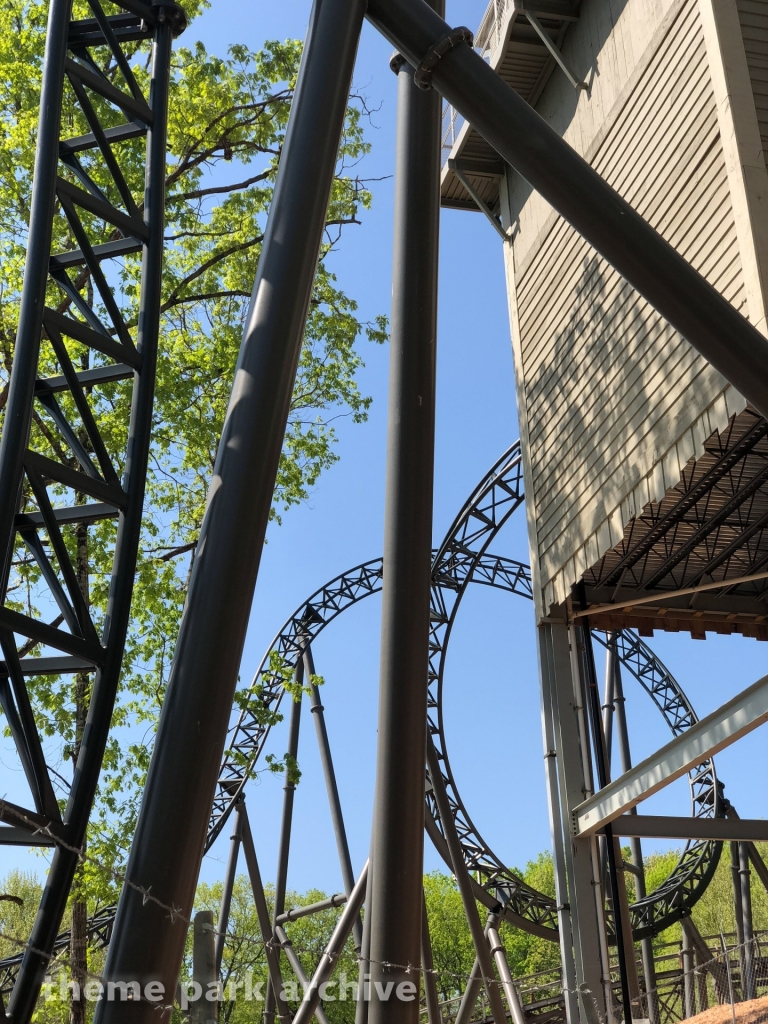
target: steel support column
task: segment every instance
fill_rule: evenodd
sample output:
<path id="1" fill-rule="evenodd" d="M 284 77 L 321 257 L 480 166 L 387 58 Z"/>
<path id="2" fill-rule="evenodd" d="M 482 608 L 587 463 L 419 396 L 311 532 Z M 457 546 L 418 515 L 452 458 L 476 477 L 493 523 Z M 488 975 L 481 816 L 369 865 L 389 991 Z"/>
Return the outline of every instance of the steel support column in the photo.
<path id="1" fill-rule="evenodd" d="M 437 60 L 430 59 L 428 78 L 440 93 L 516 171 L 520 173 L 648 302 L 706 358 L 761 414 L 768 417 L 768 342 L 727 300 L 680 256 L 595 170 L 464 41 L 456 37 L 446 46 L 452 28 L 423 0 L 369 0 L 366 17 L 398 48 L 415 68 L 430 54 L 443 52 Z"/>
<path id="2" fill-rule="evenodd" d="M 220 978 L 222 961 L 230 912 L 233 889 L 236 875 L 240 846 L 242 842 L 242 810 L 244 799 L 242 794 L 235 805 L 233 826 L 230 849 L 225 878 L 223 887 L 215 939 L 215 952 L 216 978 Z"/>
<path id="3" fill-rule="evenodd" d="M 230 401 L 217 456 L 185 608 L 126 875 L 134 887 L 151 888 L 159 903 L 179 909 L 173 916 L 128 884 L 123 887 L 105 971 L 108 979 L 130 978 L 160 981 L 167 995 L 175 989 L 236 684 L 321 242 L 365 4 L 363 0 L 317 0 L 313 8 Z M 159 1019 L 154 1004 L 101 1001 L 96 1014 L 99 1024 Z"/>
<path id="4" fill-rule="evenodd" d="M 625 1024 L 632 1020 L 632 997 L 629 973 L 630 967 L 634 968 L 634 955 L 631 934 L 627 935 L 625 917 L 623 912 L 621 886 L 624 880 L 619 878 L 617 863 L 617 849 L 611 825 L 605 825 L 605 845 L 611 894 L 611 900 Z M 591 634 L 587 621 L 576 627 L 580 653 L 580 667 L 583 687 L 591 724 L 598 785 L 602 790 L 609 781 L 603 724 Z"/>
<path id="5" fill-rule="evenodd" d="M 539 627 L 537 634 L 539 653 L 542 726 L 550 833 L 554 870 L 564 994 L 567 1024 L 578 1024 L 579 1017 L 576 974 L 574 957 L 572 928 L 565 854 L 565 846 L 562 825 L 564 811 L 567 819 L 567 808 L 561 808 L 558 780 L 558 747 L 555 735 L 555 713 L 553 707 L 553 681 L 552 648 L 548 627 Z M 570 836 L 566 834 L 566 841 L 570 843 Z"/>
<path id="6" fill-rule="evenodd" d="M 611 666 L 613 677 L 612 690 L 618 750 L 622 774 L 629 771 L 632 766 L 621 666 L 618 657 L 614 656 Z M 648 937 L 641 940 L 641 951 L 647 1003 L 647 1013 L 651 1024 L 659 1024 L 659 1006 L 656 988 L 656 979 L 654 955 L 652 939 Z M 638 901 L 643 899 L 647 896 L 641 841 L 638 837 L 631 837 L 630 844 L 633 864 L 637 870 L 635 874 L 635 887 Z M 636 815 L 636 808 L 631 812 Z"/>
<path id="7" fill-rule="evenodd" d="M 739 871 L 743 922 L 744 950 L 743 962 L 744 966 L 744 977 L 742 983 L 742 988 L 745 1000 L 750 1000 L 756 997 L 756 985 L 754 955 L 754 939 L 750 875 L 750 867 L 749 852 L 747 844 L 742 842 L 738 844 L 739 856 Z"/>
<path id="8" fill-rule="evenodd" d="M 291 1015 L 284 996 L 278 951 L 275 942 L 256 852 L 245 805 L 243 802 L 241 810 L 243 849 L 265 953 L 267 964 L 269 983 L 276 997 L 278 1015 L 282 1024 L 289 1024 Z"/>
<path id="9" fill-rule="evenodd" d="M 436 751 L 431 736 L 427 737 L 427 765 L 436 803 L 458 890 L 461 896 L 465 914 L 474 946 L 482 980 L 485 986 L 494 1024 L 505 1024 L 506 1018 L 498 986 L 493 970 L 493 962 L 487 937 L 480 919 L 468 869 L 464 860 L 461 844 L 457 833 Z"/>
<path id="10" fill-rule="evenodd" d="M 418 1001 L 380 1000 L 376 985 L 412 981 L 405 968 L 421 963 L 421 945 L 424 820 L 424 763 L 426 736 L 433 485 L 438 244 L 440 196 L 440 142 L 441 108 L 439 95 L 419 89 L 406 62 L 395 57 L 392 66 L 398 73 L 398 108 L 391 343 L 378 738 L 372 855 L 370 976 L 372 985 L 368 1017 L 371 1024 L 416 1024 L 419 1017 Z"/>
<path id="11" fill-rule="evenodd" d="M 297 699 L 292 700 L 289 721 L 287 755 L 289 759 L 284 776 L 284 793 L 275 885 L 273 920 L 273 928 L 284 912 L 291 838 L 295 784 L 293 777 L 294 764 L 297 758 L 303 697 L 303 690 Z M 266 999 L 264 1016 L 265 1024 L 272 1024 L 278 993 L 269 985 Z M 295 667 L 295 682 L 300 688 L 304 683 L 304 661 L 300 658 Z"/>
<path id="12" fill-rule="evenodd" d="M 422 904 L 421 962 L 423 983 L 427 1013 L 427 1024 L 442 1024 L 442 1018 L 433 960 L 431 940 L 427 911 L 426 901 L 424 897 Z"/>
<path id="13" fill-rule="evenodd" d="M 583 723 L 583 705 L 577 694 L 577 686 L 571 657 L 569 631 L 565 624 L 552 622 L 540 626 L 540 654 L 542 679 L 547 675 L 550 681 L 551 710 L 557 758 L 559 801 L 549 809 L 553 819 L 559 817 L 565 873 L 558 883 L 558 904 L 563 907 L 562 894 L 567 884 L 568 902 L 573 938 L 572 950 L 561 945 L 563 960 L 570 954 L 574 957 L 576 980 L 582 1000 L 593 999 L 600 1015 L 610 1014 L 609 979 L 599 876 L 594 873 L 593 852 L 594 840 L 572 837 L 569 808 L 580 802 L 585 792 L 591 793 L 593 789 L 585 729 Z M 580 1016 L 582 1020 L 591 1019 L 582 1004 Z M 568 942 L 562 932 L 561 944 Z"/>
<path id="14" fill-rule="evenodd" d="M 354 888 L 355 882 L 347 837 L 330 746 L 319 688 L 311 680 L 316 673 L 311 649 L 308 645 L 303 656 L 306 680 L 310 690 L 310 709 L 314 720 L 322 768 L 325 781 L 337 849 L 345 892 L 348 898 Z M 356 949 L 360 954 L 362 942 L 362 924 L 360 918 L 356 918 L 353 928 L 353 932 Z"/>

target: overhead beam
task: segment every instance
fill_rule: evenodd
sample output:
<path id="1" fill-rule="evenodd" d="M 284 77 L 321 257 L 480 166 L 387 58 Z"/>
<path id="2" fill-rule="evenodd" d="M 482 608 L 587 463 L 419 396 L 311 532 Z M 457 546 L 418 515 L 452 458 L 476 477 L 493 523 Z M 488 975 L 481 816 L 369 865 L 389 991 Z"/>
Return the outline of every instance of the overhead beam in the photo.
<path id="1" fill-rule="evenodd" d="M 763 415 L 768 416 L 768 340 L 637 213 L 567 142 L 464 41 L 422 0 L 368 0 L 366 16 L 415 68 L 424 64 L 433 85 L 503 159 L 515 169 L 592 246 Z"/>
<path id="2" fill-rule="evenodd" d="M 700 764 L 721 750 L 768 720 L 768 676 L 761 679 L 637 765 L 573 809 L 572 816 L 575 835 L 590 835 Z"/>
<path id="3" fill-rule="evenodd" d="M 631 814 L 619 816 L 613 823 L 613 835 L 632 837 L 670 838 L 749 842 L 760 841 L 768 841 L 768 819 L 754 819 L 702 818 L 688 816 L 642 815 Z"/>

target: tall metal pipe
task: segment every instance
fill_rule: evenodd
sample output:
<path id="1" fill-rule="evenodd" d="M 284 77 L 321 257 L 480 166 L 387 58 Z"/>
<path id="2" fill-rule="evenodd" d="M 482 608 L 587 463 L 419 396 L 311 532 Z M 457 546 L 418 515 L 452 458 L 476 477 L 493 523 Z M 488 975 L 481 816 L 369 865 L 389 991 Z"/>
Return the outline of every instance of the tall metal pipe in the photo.
<path id="1" fill-rule="evenodd" d="M 632 766 L 621 665 L 615 649 L 615 635 L 614 646 L 615 655 L 612 662 L 613 681 L 612 690 L 618 749 L 622 773 L 629 771 Z M 645 983 L 648 1017 L 651 1024 L 659 1024 L 659 1009 L 653 945 L 652 938 L 646 937 L 641 940 L 641 953 Z M 629 839 L 633 865 L 637 870 L 635 874 L 635 887 L 638 900 L 643 900 L 647 896 L 641 840 L 636 836 Z M 634 807 L 630 813 L 638 814 Z"/>
<path id="2" fill-rule="evenodd" d="M 275 919 L 284 912 L 292 827 L 293 809 L 296 785 L 294 781 L 294 763 L 297 758 L 303 697 L 303 693 L 297 698 L 292 699 L 289 722 L 287 753 L 288 760 L 284 777 L 282 815 L 275 883 L 274 914 Z M 297 685 L 303 685 L 303 665 L 301 661 L 296 665 L 295 678 Z"/>
<path id="3" fill-rule="evenodd" d="M 365 896 L 369 866 L 367 861 L 358 880 L 323 952 L 313 975 L 304 993 L 302 1001 L 293 1019 L 293 1024 L 308 1024 L 320 1001 L 323 988 L 351 933 L 354 920 L 359 913 Z M 393 1003 L 397 1004 L 398 1000 L 394 998 Z M 415 1004 L 418 1008 L 418 998 Z"/>
<path id="4" fill-rule="evenodd" d="M 355 1013 L 355 1024 L 367 1024 L 370 984 L 369 978 L 370 973 L 371 914 L 370 914 L 372 883 L 372 877 L 374 866 L 372 860 L 369 856 L 369 862 L 364 903 L 365 911 L 359 965 L 358 1000 Z"/>
<path id="5" fill-rule="evenodd" d="M 216 977 L 220 978 L 222 961 L 230 912 L 233 891 L 237 868 L 240 846 L 242 842 L 242 809 L 244 798 L 241 794 L 235 805 L 233 827 L 228 861 L 223 888 L 215 939 L 215 957 Z"/>
<path id="6" fill-rule="evenodd" d="M 763 415 L 768 417 L 768 340 L 753 326 L 628 204 L 581 156 L 464 41 L 443 49 L 443 55 L 432 61 L 431 80 L 436 90 L 464 117 L 510 166 L 520 173 L 591 245 Z M 452 30 L 424 0 L 370 0 L 366 16 L 416 68 Z"/>
<path id="7" fill-rule="evenodd" d="M 683 1009 L 685 1018 L 693 1017 L 696 1013 L 694 978 L 694 951 L 687 931 L 683 928 L 681 946 L 681 964 L 683 975 Z"/>
<path id="8" fill-rule="evenodd" d="M 324 714 L 324 708 L 320 698 L 319 688 L 311 680 L 316 673 L 311 649 L 308 645 L 303 655 L 305 674 L 310 691 L 310 709 L 314 720 L 322 768 L 324 776 L 344 887 L 347 898 L 351 894 L 355 882 L 347 837 Z M 353 932 L 356 949 L 360 954 L 362 940 L 362 924 L 360 918 L 356 918 L 353 928 Z"/>
<path id="9" fill-rule="evenodd" d="M 433 485 L 439 219 L 441 103 L 438 95 L 417 88 L 407 62 L 395 58 L 392 67 L 398 74 L 398 111 L 390 365 L 378 737 L 372 852 L 375 866 L 371 896 L 371 998 L 368 1010 L 369 1024 L 418 1024 L 419 1003 L 379 999 L 377 986 L 413 981 L 406 973 L 407 965 L 418 965 L 421 955 L 424 813 L 424 759 L 426 735 Z"/>
<path id="10" fill-rule="evenodd" d="M 729 845 L 736 937 L 737 951 L 739 962 L 740 986 L 740 998 L 745 1000 L 745 981 L 746 975 L 744 921 L 740 871 L 739 842 L 730 842 Z"/>
<path id="11" fill-rule="evenodd" d="M 476 957 L 459 1004 L 454 1024 L 467 1024 L 471 1020 L 478 997 L 483 987 L 482 970 L 478 956 Z"/>
<path id="12" fill-rule="evenodd" d="M 422 976 L 427 1014 L 427 1024 L 442 1024 L 442 1019 L 435 973 L 426 901 L 424 896 L 422 903 L 421 960 Z"/>
<path id="13" fill-rule="evenodd" d="M 431 736 L 427 738 L 427 761 L 430 778 L 444 836 L 449 853 L 454 876 L 461 896 L 465 915 L 473 941 L 476 957 L 479 962 L 480 976 L 485 986 L 491 1011 L 495 1024 L 506 1024 L 506 1017 L 493 969 L 493 963 L 486 933 L 480 920 L 468 870 L 464 861 L 461 845 L 456 829 L 436 751 Z"/>
<path id="14" fill-rule="evenodd" d="M 750 864 L 749 851 L 746 843 L 739 843 L 739 872 L 741 892 L 744 941 L 744 970 L 745 974 L 742 984 L 745 1000 L 755 999 L 756 993 L 756 985 L 754 955 L 754 934 L 752 908 L 750 876 Z"/>
<path id="15" fill-rule="evenodd" d="M 123 887 L 105 971 L 107 978 L 160 981 L 166 994 L 174 990 L 195 890 L 264 541 L 331 188 L 366 0 L 317 0 L 313 8 L 230 401 L 220 443 L 175 654 L 126 874 L 135 887 L 150 888 L 161 903 L 179 908 L 174 916 L 129 885 Z M 159 1019 L 155 1005 L 143 1001 L 98 1003 L 97 1024 Z"/>
<path id="16" fill-rule="evenodd" d="M 271 989 L 276 994 L 277 1010 L 281 1024 L 289 1024 L 291 1016 L 283 991 L 282 979 L 278 951 L 275 944 L 272 924 L 270 918 L 254 843 L 246 808 L 244 802 L 241 808 L 242 832 L 242 844 L 261 934 L 267 963 L 268 977 Z"/>
<path id="17" fill-rule="evenodd" d="M 562 973 L 567 1024 L 579 1024 L 576 969 L 573 951 L 573 935 L 562 824 L 562 813 L 561 800 L 565 796 L 560 791 L 558 780 L 558 751 L 554 717 L 551 651 L 542 627 L 537 630 L 539 650 L 542 734 L 543 741 L 551 847 L 552 847 Z"/>
<path id="18" fill-rule="evenodd" d="M 286 753 L 289 759 L 284 776 L 284 792 L 276 874 L 273 919 L 273 927 L 284 911 L 291 837 L 294 799 L 296 786 L 293 780 L 293 762 L 297 760 L 303 694 L 303 690 L 297 699 L 292 700 L 289 722 L 288 749 Z M 267 991 L 264 1016 L 265 1024 L 271 1024 L 274 1018 L 277 994 L 271 984 Z M 295 683 L 299 686 L 303 686 L 304 678 L 304 662 L 300 658 L 295 667 Z"/>
<path id="19" fill-rule="evenodd" d="M 508 965 L 505 948 L 502 944 L 498 930 L 499 919 L 497 914 L 490 914 L 486 931 L 491 950 L 503 987 L 513 1024 L 526 1024 L 525 1014 Z"/>
<path id="20" fill-rule="evenodd" d="M 601 712 L 590 629 L 585 619 L 577 629 L 581 652 L 583 682 L 592 730 L 596 770 L 599 789 L 607 786 L 608 778 Z M 612 827 L 609 823 L 604 830 L 616 943 L 624 1017 L 625 1023 L 632 1020 L 632 1004 L 629 980 L 628 961 L 621 907 L 616 852 Z"/>

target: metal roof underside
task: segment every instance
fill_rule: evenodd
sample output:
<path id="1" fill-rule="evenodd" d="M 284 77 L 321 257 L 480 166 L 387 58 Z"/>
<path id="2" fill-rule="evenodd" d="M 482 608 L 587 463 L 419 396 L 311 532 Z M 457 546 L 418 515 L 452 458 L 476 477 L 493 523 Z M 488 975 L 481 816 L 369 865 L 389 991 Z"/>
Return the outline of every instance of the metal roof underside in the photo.
<path id="1" fill-rule="evenodd" d="M 578 20 L 579 0 L 492 0 L 477 34 L 475 46 L 494 69 L 521 97 L 534 107 L 557 64 L 553 57 L 527 17 L 528 12 L 536 18 L 556 48 L 560 50 L 568 26 Z M 461 172 L 472 188 L 494 213 L 499 213 L 499 182 L 504 170 L 503 161 L 481 136 L 465 122 L 458 125 L 452 108 L 445 106 L 443 120 L 443 152 L 446 158 L 442 173 L 441 190 L 441 206 L 478 212 L 478 206 L 447 161 L 457 161 Z"/>
<path id="2" fill-rule="evenodd" d="M 768 641 L 768 421 L 749 409 L 732 418 L 726 430 L 712 434 L 705 444 L 705 454 L 689 461 L 678 484 L 666 492 L 661 502 L 651 502 L 627 525 L 622 542 L 610 550 L 585 573 L 573 599 L 574 612 L 585 600 L 593 626 L 606 629 L 635 628 L 643 635 L 651 635 L 654 629 L 690 631 L 694 637 L 703 639 L 707 630 L 727 634 L 736 632 Z M 721 587 L 673 597 L 664 597 L 672 592 L 720 583 Z M 763 578 L 734 585 L 728 582 L 763 574 Z M 634 599 L 647 602 L 633 606 L 626 603 Z"/>

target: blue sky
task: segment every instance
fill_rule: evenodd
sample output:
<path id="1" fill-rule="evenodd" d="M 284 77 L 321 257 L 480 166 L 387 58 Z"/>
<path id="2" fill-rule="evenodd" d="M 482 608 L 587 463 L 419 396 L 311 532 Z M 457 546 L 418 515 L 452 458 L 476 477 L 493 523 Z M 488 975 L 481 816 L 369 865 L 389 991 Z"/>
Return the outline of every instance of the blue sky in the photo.
<path id="1" fill-rule="evenodd" d="M 539 720 L 538 676 L 532 607 L 525 600 L 479 587 L 468 594 L 452 638 L 447 670 L 446 727 L 452 765 L 467 807 L 480 830 L 508 864 L 521 866 L 549 845 Z M 493 462 L 518 436 L 512 361 L 500 239 L 480 214 L 442 211 L 434 538 L 437 544 L 470 491 Z M 362 342 L 367 365 L 360 378 L 361 388 L 374 399 L 368 423 L 338 422 L 340 462 L 323 476 L 308 502 L 286 514 L 283 525 L 270 528 L 253 607 L 241 676 L 250 677 L 279 627 L 316 588 L 345 570 L 382 552 L 388 350 Z M 314 650 L 317 671 L 326 679 L 322 694 L 356 872 L 368 853 L 375 745 L 380 602 L 375 596 L 356 607 L 323 633 Z M 358 170 L 362 177 L 386 179 L 373 185 L 374 203 L 359 227 L 349 228 L 331 262 L 341 287 L 358 301 L 363 321 L 389 311 L 395 118 L 395 78 L 388 66 L 391 47 L 365 24 L 354 82 L 376 111 L 368 135 L 374 149 Z M 658 636 L 650 643 L 683 684 L 701 716 L 766 672 L 768 645 L 735 637 L 712 637 L 703 643 L 672 634 Z M 299 756 L 303 776 L 297 791 L 288 886 L 302 891 L 314 887 L 337 892 L 341 885 L 310 715 L 305 708 Z M 209 50 L 221 54 L 235 41 L 256 49 L 267 39 L 304 38 L 310 0 L 284 0 L 280 3 L 213 0 L 210 10 L 191 25 L 183 44 L 202 39 Z M 759 731 L 718 757 L 718 771 L 742 816 L 764 816 L 768 762 L 763 731 Z M 283 780 L 265 773 L 248 788 L 248 804 L 263 875 L 269 881 L 274 875 Z M 632 742 L 637 760 L 668 738 L 662 720 L 630 680 L 625 683 Z M 528 560 L 523 511 L 516 515 L 494 547 L 499 553 Z M 648 812 L 688 813 L 687 783 L 680 781 L 644 806 Z M 448 0 L 448 20 L 476 28 L 484 12 L 484 0 Z M 223 875 L 228 833 L 227 829 L 202 865 L 201 879 L 211 882 Z M 43 868 L 39 859 L 19 851 L 3 851 L 0 872 L 12 866 Z M 268 749 L 280 755 L 285 749 L 285 725 L 274 730 Z M 442 866 L 427 842 L 426 868 Z"/>

